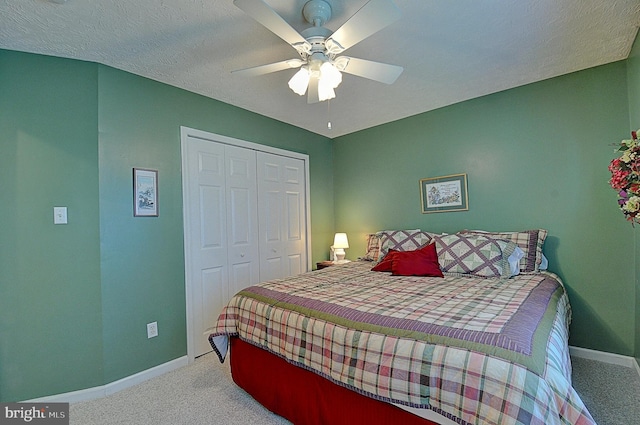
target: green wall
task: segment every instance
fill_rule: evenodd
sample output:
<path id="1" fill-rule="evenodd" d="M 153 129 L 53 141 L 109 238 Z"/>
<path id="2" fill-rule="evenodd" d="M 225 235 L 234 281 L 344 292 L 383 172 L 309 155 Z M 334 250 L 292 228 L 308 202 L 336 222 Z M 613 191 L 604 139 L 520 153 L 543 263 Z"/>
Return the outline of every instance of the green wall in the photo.
<path id="1" fill-rule="evenodd" d="M 630 129 L 635 130 L 640 129 L 640 33 L 636 38 L 634 45 L 628 60 L 628 73 L 627 77 L 629 92 L 629 109 Z M 635 237 L 635 263 L 636 271 L 635 275 L 636 281 L 636 311 L 635 322 L 636 326 L 635 337 L 635 357 L 640 366 L 640 261 L 638 258 L 640 254 L 640 232 L 636 226 L 634 231 Z"/>
<path id="2" fill-rule="evenodd" d="M 207 98 L 102 65 L 17 52 L 0 50 L 0 321 L 0 402 L 30 399 L 104 385 L 186 354 L 185 305 L 180 137 L 180 125 L 303 153 L 310 156 L 311 213 L 313 262 L 325 259 L 333 232 L 332 142 L 326 138 Z M 154 168 L 159 170 L 159 218 L 132 218 L 132 167 Z M 69 224 L 53 226 L 53 206 L 68 206 Z M 147 340 L 145 323 L 158 321 L 159 337 Z"/>
<path id="3" fill-rule="evenodd" d="M 628 135 L 629 123 L 626 62 L 622 61 L 475 99 L 338 138 L 334 142 L 336 228 L 349 233 L 351 258 L 364 253 L 365 233 L 383 229 L 416 228 L 438 232 L 454 232 L 465 228 L 495 230 L 549 229 L 544 251 L 550 262 L 550 270 L 559 274 L 567 285 L 573 309 L 570 344 L 577 346 L 627 355 L 634 354 L 635 306 L 634 232 L 617 208 L 615 192 L 608 186 L 608 163 L 614 156 L 612 145 Z M 418 179 L 456 173 L 468 173 L 469 212 L 421 214 Z"/>
<path id="4" fill-rule="evenodd" d="M 307 154 L 310 158 L 311 207 L 313 255 L 314 261 L 322 260 L 333 233 L 332 152 L 330 140 L 282 123 L 173 87 L 104 66 L 99 66 L 100 225 L 101 235 L 105 381 L 110 382 L 186 354 L 184 275 L 180 136 L 180 125 Z M 159 218 L 133 218 L 131 195 L 131 171 L 133 167 L 159 169 Z M 146 323 L 158 320 L 159 338 L 146 339 Z"/>
<path id="5" fill-rule="evenodd" d="M 23 400 L 103 385 L 186 354 L 179 127 L 182 125 L 310 155 L 313 262 L 326 259 L 334 230 L 348 231 L 352 247 L 347 253 L 352 259 L 364 251 L 364 234 L 383 228 L 416 227 L 436 231 L 453 231 L 464 228 L 506 229 L 545 228 L 551 233 L 545 247 L 551 270 L 560 274 L 568 288 L 574 312 L 570 344 L 640 358 L 640 265 L 637 259 L 638 231 L 631 228 L 615 205 L 615 192 L 609 188 L 607 164 L 615 155 L 610 145 L 628 137 L 629 129 L 640 127 L 640 75 L 638 41 L 630 59 L 480 98 L 331 140 L 255 114 L 163 84 L 97 64 L 0 50 L 0 401 Z M 420 214 L 418 179 L 461 172 L 469 174 L 469 212 Z M 132 218 L 131 170 L 134 166 L 159 169 L 159 218 Z M 69 225 L 53 226 L 52 206 L 69 207 Z M 145 323 L 158 320 L 160 336 L 150 340 L 146 338 Z"/>
<path id="6" fill-rule="evenodd" d="M 98 152 L 97 119 L 97 66 L 90 64 L 0 50 L 0 401 L 21 400 L 103 384 L 101 296 L 100 277 Z M 68 225 L 53 225 L 53 206 L 68 206 Z"/>

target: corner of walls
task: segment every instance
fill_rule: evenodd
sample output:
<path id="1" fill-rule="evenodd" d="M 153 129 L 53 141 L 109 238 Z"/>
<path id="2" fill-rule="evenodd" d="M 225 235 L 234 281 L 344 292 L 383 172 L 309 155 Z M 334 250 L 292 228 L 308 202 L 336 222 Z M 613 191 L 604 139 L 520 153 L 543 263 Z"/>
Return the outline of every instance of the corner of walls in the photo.
<path id="1" fill-rule="evenodd" d="M 640 31 L 636 36 L 635 41 L 627 61 L 627 73 L 628 89 L 630 130 L 636 130 L 640 128 Z M 635 355 L 636 361 L 640 366 L 640 261 L 638 257 L 640 253 L 640 229 L 634 228 L 635 238 L 635 253 L 634 257 L 635 261 L 635 297 L 636 301 L 635 306 Z"/>
<path id="2" fill-rule="evenodd" d="M 325 259 L 334 229 L 332 143 L 331 139 L 180 89 L 99 64 L 19 52 L 0 50 L 0 197 L 0 218 L 8 225 L 0 227 L 0 357 L 0 402 L 26 400 L 106 385 L 184 356 L 186 349 L 186 332 L 180 146 L 180 125 L 307 154 L 310 158 L 310 177 L 313 262 Z M 132 167 L 150 168 L 159 170 L 159 217 L 134 218 L 132 212 Z M 52 206 L 68 206 L 69 225 L 54 226 Z M 147 339 L 145 323 L 158 321 L 159 337 Z"/>

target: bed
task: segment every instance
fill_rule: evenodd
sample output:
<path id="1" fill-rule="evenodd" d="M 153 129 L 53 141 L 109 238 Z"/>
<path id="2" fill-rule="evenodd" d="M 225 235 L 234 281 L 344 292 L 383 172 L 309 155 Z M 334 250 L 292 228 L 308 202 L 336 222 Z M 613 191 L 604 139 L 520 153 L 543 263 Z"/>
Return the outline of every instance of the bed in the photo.
<path id="1" fill-rule="evenodd" d="M 424 424 L 596 424 L 571 385 L 571 366 L 568 351 L 569 301 L 562 283 L 557 275 L 544 270 L 543 243 L 547 232 L 541 229 L 518 232 L 493 232 L 465 231 L 450 236 L 415 230 L 377 232 L 370 235 L 365 259 L 252 286 L 237 293 L 223 310 L 209 339 L 221 362 L 230 354 L 233 380 L 266 407 L 297 424 L 383 423 Z"/>

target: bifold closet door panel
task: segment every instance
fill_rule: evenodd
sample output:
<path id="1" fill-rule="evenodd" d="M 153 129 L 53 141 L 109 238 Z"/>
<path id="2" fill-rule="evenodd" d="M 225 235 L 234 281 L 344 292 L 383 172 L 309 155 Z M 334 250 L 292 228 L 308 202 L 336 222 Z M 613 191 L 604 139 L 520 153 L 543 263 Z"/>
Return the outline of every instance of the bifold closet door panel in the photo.
<path id="1" fill-rule="evenodd" d="M 187 241 L 188 261 L 186 265 L 189 278 L 192 331 L 196 356 L 212 351 L 207 339 L 216 323 L 217 317 L 231 295 L 228 283 L 227 215 L 225 163 L 225 146 L 196 138 L 190 137 L 186 147 L 186 169 L 183 177 L 187 182 L 185 194 L 188 200 L 188 206 L 185 210 L 185 218 L 189 224 Z"/>
<path id="2" fill-rule="evenodd" d="M 306 271 L 307 258 L 306 245 L 306 177 L 304 160 L 261 152 L 257 152 L 258 185 L 258 204 L 260 241 L 259 245 L 260 253 L 260 272 L 262 281 L 294 275 Z"/>
<path id="3" fill-rule="evenodd" d="M 191 129 L 183 129 L 182 144 L 186 285 L 187 301 L 188 355 L 196 357 L 212 350 L 207 338 L 215 327 L 218 316 L 233 295 L 247 287 L 269 279 L 285 277 L 308 270 L 307 238 L 307 157 L 292 152 L 290 156 L 284 151 Z"/>
<path id="4" fill-rule="evenodd" d="M 225 148 L 226 170 L 226 196 L 228 265 L 229 275 L 229 289 L 231 295 L 243 289 L 260 281 L 259 241 L 258 222 L 258 202 L 256 172 L 256 151 L 228 145 Z"/>

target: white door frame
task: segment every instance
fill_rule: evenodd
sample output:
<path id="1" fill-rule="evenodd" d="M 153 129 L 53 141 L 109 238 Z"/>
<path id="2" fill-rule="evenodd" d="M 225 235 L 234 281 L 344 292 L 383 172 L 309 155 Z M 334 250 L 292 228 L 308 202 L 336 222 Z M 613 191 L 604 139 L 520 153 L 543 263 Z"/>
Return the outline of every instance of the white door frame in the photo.
<path id="1" fill-rule="evenodd" d="M 181 126 L 181 150 L 182 172 L 183 220 L 185 271 L 186 319 L 187 345 L 187 355 L 189 363 L 194 362 L 193 320 L 192 291 L 191 260 L 188 248 L 190 244 L 190 231 L 192 224 L 190 220 L 190 215 L 186 213 L 192 204 L 187 186 L 185 171 L 188 167 L 187 156 L 187 142 L 189 137 L 197 138 L 202 140 L 226 144 L 303 160 L 305 169 L 305 188 L 306 194 L 305 199 L 307 266 L 307 271 L 312 269 L 310 226 L 310 196 L 309 173 L 309 159 L 308 155 L 285 150 L 203 131 L 187 127 Z"/>

